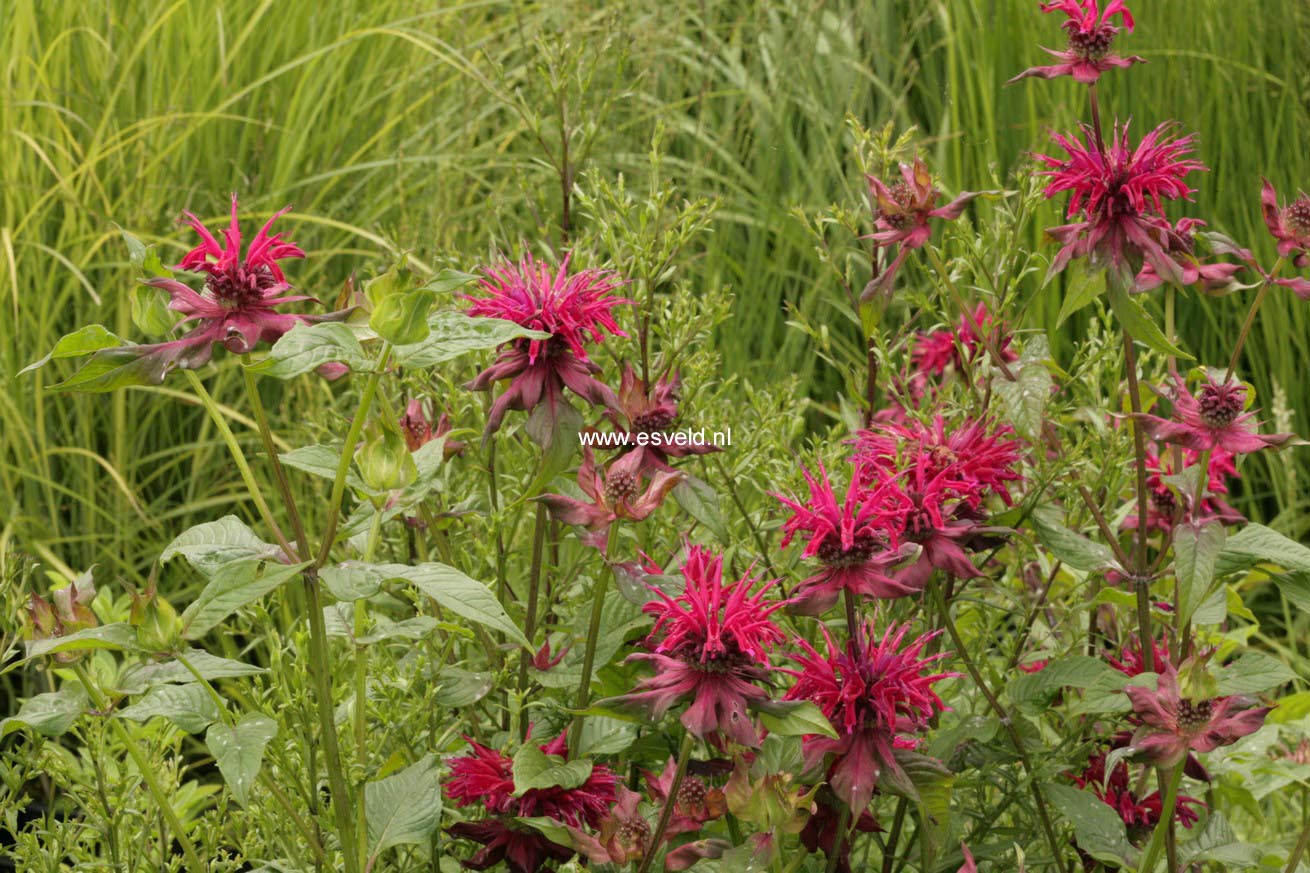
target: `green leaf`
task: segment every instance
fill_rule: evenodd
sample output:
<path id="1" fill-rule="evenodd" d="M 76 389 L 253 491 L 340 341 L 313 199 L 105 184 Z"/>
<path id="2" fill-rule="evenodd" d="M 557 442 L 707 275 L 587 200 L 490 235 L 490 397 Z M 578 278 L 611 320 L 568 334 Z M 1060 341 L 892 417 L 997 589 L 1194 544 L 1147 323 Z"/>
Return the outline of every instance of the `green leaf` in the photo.
<path id="1" fill-rule="evenodd" d="M 1191 360 L 1192 356 L 1169 341 L 1150 315 L 1136 299 L 1127 293 L 1115 283 L 1110 283 L 1109 298 L 1116 315 L 1120 320 L 1123 327 L 1134 339 L 1151 349 L 1165 355 L 1169 355 Z"/>
<path id="2" fill-rule="evenodd" d="M 217 521 L 199 524 L 178 535 L 161 553 L 160 560 L 162 564 L 181 554 L 199 572 L 210 578 L 222 567 L 232 562 L 256 559 L 273 559 L 282 554 L 279 547 L 262 541 L 253 531 L 235 516 L 228 515 Z"/>
<path id="3" fill-rule="evenodd" d="M 435 757 L 428 755 L 398 773 L 364 785 L 369 862 L 367 866 L 372 867 L 380 853 L 393 845 L 425 844 L 441 820 L 442 806 L 440 767 Z"/>
<path id="4" fill-rule="evenodd" d="M 27 659 L 66 652 L 103 649 L 115 651 L 136 651 L 137 646 L 135 629 L 127 623 L 120 622 L 84 629 L 64 636 L 25 642 L 25 654 Z"/>
<path id="5" fill-rule="evenodd" d="M 1031 514 L 1030 519 L 1038 539 L 1054 556 L 1070 567 L 1088 572 L 1119 568 L 1112 551 L 1107 545 L 1097 543 L 1068 528 L 1059 511 L 1052 507 L 1040 507 Z"/>
<path id="6" fill-rule="evenodd" d="M 125 342 L 99 323 L 85 326 L 62 337 L 47 355 L 25 367 L 16 374 L 20 376 L 44 366 L 52 360 L 80 357 L 105 349 L 123 346 Z"/>
<path id="7" fill-rule="evenodd" d="M 369 322 L 370 327 L 381 337 L 396 346 L 419 344 L 430 335 L 428 320 L 429 312 L 436 299 L 435 292 L 422 289 L 395 292 L 384 297 L 372 312 Z"/>
<path id="8" fill-rule="evenodd" d="M 582 786 L 592 774 L 593 766 L 591 761 L 583 759 L 566 760 L 562 756 L 545 754 L 536 746 L 529 743 L 521 747 L 513 758 L 512 773 L 515 787 L 514 796 L 521 797 L 529 790 L 552 788 L 573 789 Z"/>
<path id="9" fill-rule="evenodd" d="M 1189 621 L 1196 610 L 1209 594 L 1215 578 L 1215 565 L 1227 537 L 1225 528 L 1219 521 L 1213 519 L 1200 522 L 1185 522 L 1176 526 L 1174 533 L 1175 571 L 1179 587 L 1178 620 L 1184 624 Z"/>
<path id="10" fill-rule="evenodd" d="M 995 373 L 991 382 L 993 390 L 1002 400 L 1010 423 L 1024 436 L 1033 437 L 1039 435 L 1043 422 L 1043 416 L 1051 395 L 1053 380 L 1045 362 L 1050 357 L 1049 346 L 1043 336 L 1030 340 L 1020 362 L 1009 367 L 1014 380 L 1007 379 L 1003 373 Z"/>
<path id="11" fill-rule="evenodd" d="M 463 312 L 447 310 L 433 313 L 428 318 L 429 334 L 420 342 L 396 346 L 392 355 L 397 364 L 411 368 L 425 369 L 471 352 L 494 348 L 518 338 L 548 339 L 550 334 L 525 328 L 513 322 L 502 319 L 469 316 Z"/>
<path id="12" fill-rule="evenodd" d="M 542 450 L 542 461 L 535 479 L 528 489 L 529 493 L 535 492 L 569 466 L 578 449 L 583 421 L 581 414 L 568 402 L 561 400 L 552 410 L 548 404 L 540 404 L 533 410 L 525 424 L 525 431 Z"/>
<path id="13" fill-rule="evenodd" d="M 323 479 L 331 481 L 335 479 L 337 466 L 341 457 L 341 446 L 325 445 L 302 446 L 278 456 L 284 465 Z M 352 488 L 358 490 L 367 490 L 365 485 L 351 467 L 347 474 L 347 484 Z"/>
<path id="14" fill-rule="evenodd" d="M 61 736 L 88 707 L 88 698 L 82 686 L 69 684 L 54 692 L 39 694 L 24 701 L 16 714 L 0 721 L 0 738 L 26 727 L 46 737 Z"/>
<path id="15" fill-rule="evenodd" d="M 1100 297 L 1105 287 L 1101 274 L 1089 272 L 1079 263 L 1070 266 L 1068 273 L 1069 279 L 1066 285 L 1064 298 L 1057 319 L 1057 329 L 1072 315 Z"/>
<path id="16" fill-rule="evenodd" d="M 1073 825 L 1078 846 L 1091 857 L 1109 864 L 1133 867 L 1137 853 L 1129 843 L 1124 823 L 1111 807 L 1091 793 L 1068 785 L 1046 784 L 1041 787 L 1048 799 Z"/>
<path id="17" fill-rule="evenodd" d="M 171 354 L 143 352 L 140 346 L 123 345 L 117 347 L 100 349 L 93 354 L 90 360 L 68 379 L 51 386 L 50 391 L 74 391 L 86 393 L 105 393 L 124 387 L 139 385 L 156 385 L 162 383 L 175 357 Z"/>
<path id="18" fill-rule="evenodd" d="M 259 560 L 248 560 L 225 564 L 216 572 L 197 598 L 183 613 L 182 618 L 186 630 L 184 636 L 188 639 L 197 639 L 205 634 L 234 612 L 266 595 L 299 574 L 309 563 L 286 565 Z"/>
<path id="19" fill-rule="evenodd" d="M 268 672 L 265 668 L 215 656 L 204 650 L 193 648 L 181 653 L 190 665 L 208 682 L 218 679 L 248 677 Z M 178 659 L 142 665 L 131 676 L 149 684 L 170 683 L 187 683 L 195 681 L 195 676 Z"/>
<path id="20" fill-rule="evenodd" d="M 1227 539 L 1218 561 L 1219 572 L 1224 573 L 1248 568 L 1259 563 L 1271 563 L 1288 570 L 1310 572 L 1310 548 L 1267 527 L 1257 524 L 1249 524 Z"/>
<path id="21" fill-rule="evenodd" d="M 276 721 L 261 713 L 250 713 L 243 716 L 233 727 L 221 722 L 213 724 L 206 735 L 206 744 L 237 803 L 244 807 L 248 802 L 250 790 L 258 775 L 266 746 L 276 736 L 278 728 Z"/>
<path id="22" fill-rule="evenodd" d="M 338 565 L 324 567 L 319 572 L 319 578 L 337 600 L 350 601 L 372 597 L 379 591 L 385 579 L 378 571 L 369 565 L 361 562 L 347 561 Z"/>
<path id="23" fill-rule="evenodd" d="M 1044 710 L 1056 692 L 1066 688 L 1073 688 L 1093 691 L 1097 693 L 1116 692 L 1127 683 L 1128 678 L 1100 659 L 1082 655 L 1072 655 L 1050 661 L 1043 669 L 1033 673 L 1019 676 L 1008 683 L 1006 692 L 1024 712 L 1035 713 Z"/>
<path id="24" fill-rule="evenodd" d="M 221 720 L 222 714 L 206 689 L 198 683 L 181 685 L 160 685 L 150 688 L 139 702 L 117 711 L 119 717 L 143 723 L 154 717 L 164 717 L 189 734 L 198 734 L 211 724 Z"/>
<path id="25" fill-rule="evenodd" d="M 1296 674 L 1280 660 L 1259 652 L 1246 652 L 1229 665 L 1219 667 L 1213 670 L 1221 695 L 1256 694 L 1283 685 L 1296 679 Z"/>
<path id="26" fill-rule="evenodd" d="M 443 269 L 421 286 L 423 289 L 431 291 L 439 295 L 445 295 L 450 293 L 477 281 L 479 276 L 451 269 Z"/>
<path id="27" fill-rule="evenodd" d="M 470 706 L 487 695 L 493 687 L 493 675 L 486 672 L 471 672 L 458 667 L 448 666 L 441 669 L 437 676 L 437 685 L 434 692 L 434 699 L 437 704 L 444 707 L 455 708 Z"/>
<path id="28" fill-rule="evenodd" d="M 726 543 L 731 539 L 723 518 L 719 496 L 713 487 L 695 476 L 687 475 L 670 491 L 679 506 L 701 524 L 722 543 Z"/>
<path id="29" fill-rule="evenodd" d="M 369 565 L 386 579 L 402 579 L 412 584 L 444 608 L 462 617 L 504 634 L 520 645 L 529 646 L 527 639 L 505 611 L 495 596 L 484 584 L 473 579 L 456 569 L 443 564 L 432 562 L 411 566 L 400 564 L 381 564 Z"/>
<path id="30" fill-rule="evenodd" d="M 797 736 L 816 735 L 837 739 L 838 735 L 828 719 L 817 705 L 809 701 L 766 701 L 753 707 L 759 712 L 762 724 L 772 733 L 782 736 Z"/>
<path id="31" fill-rule="evenodd" d="M 168 295 L 161 289 L 146 284 L 138 284 L 129 291 L 132 324 L 141 332 L 150 337 L 163 337 L 170 333 L 179 319 L 179 314 L 168 308 Z"/>
<path id="32" fill-rule="evenodd" d="M 370 361 L 350 326 L 340 322 L 322 322 L 315 324 L 298 323 L 276 341 L 265 358 L 248 366 L 251 372 L 285 380 L 305 374 L 327 363 L 341 363 L 356 371 L 368 368 Z"/>
<path id="33" fill-rule="evenodd" d="M 1256 868 L 1260 866 L 1263 853 L 1259 847 L 1239 840 L 1222 812 L 1215 810 L 1208 815 L 1203 829 L 1191 839 L 1182 841 L 1179 846 L 1179 870 L 1198 867 L 1207 861 L 1217 869 L 1223 870 Z"/>
<path id="34" fill-rule="evenodd" d="M 165 267 L 159 257 L 155 245 L 147 245 L 134 235 L 115 224 L 128 249 L 130 262 L 144 275 L 150 278 L 171 277 L 173 272 Z"/>
<path id="35" fill-rule="evenodd" d="M 1295 573 L 1277 577 L 1275 581 L 1280 591 L 1294 607 L 1304 612 L 1310 612 L 1310 573 Z"/>

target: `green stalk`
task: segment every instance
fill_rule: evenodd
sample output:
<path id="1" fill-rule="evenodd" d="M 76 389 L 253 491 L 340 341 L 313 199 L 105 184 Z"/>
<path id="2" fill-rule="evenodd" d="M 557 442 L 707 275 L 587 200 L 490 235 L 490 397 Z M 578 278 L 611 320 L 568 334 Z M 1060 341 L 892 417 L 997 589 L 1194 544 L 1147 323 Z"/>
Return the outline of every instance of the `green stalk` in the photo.
<path id="1" fill-rule="evenodd" d="M 99 688 L 92 679 L 82 663 L 76 662 L 71 666 L 96 710 L 103 713 L 136 765 L 172 835 L 181 846 L 190 873 L 205 873 L 208 868 L 201 861 L 192 842 L 172 807 L 167 796 L 154 771 L 122 722 L 110 713 L 107 701 Z"/>
<path id="2" fill-rule="evenodd" d="M 934 575 L 929 582 L 929 590 L 939 612 L 942 623 L 956 648 L 956 654 L 964 664 L 967 671 L 997 717 L 1015 749 L 1029 782 L 1032 795 L 1042 828 L 1053 855 L 1053 860 L 1060 873 L 1067 873 L 1059 842 L 1043 795 L 1038 784 L 1034 780 L 1034 769 L 1023 739 L 1014 725 L 1012 716 L 1000 702 L 983 677 L 968 651 L 951 616 L 941 588 Z"/>
<path id="3" fill-rule="evenodd" d="M 652 834 L 650 844 L 637 869 L 637 873 L 647 873 L 659 849 L 672 817 L 681 785 L 685 776 L 695 737 L 689 731 L 684 734 L 680 747 L 675 769 L 656 828 Z"/>
<path id="4" fill-rule="evenodd" d="M 367 759 L 367 683 L 368 661 L 367 647 L 358 641 L 367 631 L 367 606 L 364 597 L 354 600 L 353 631 L 355 642 L 354 685 L 354 736 L 356 748 L 356 765 L 363 773 L 364 763 Z M 382 514 L 379 510 L 374 514 L 363 556 L 364 563 L 369 563 L 373 560 L 380 531 Z M 355 797 L 356 811 L 356 835 L 367 834 L 366 801 L 362 778 Z M 362 870 L 367 866 L 367 841 L 358 839 L 359 864 Z"/>
<path id="5" fill-rule="evenodd" d="M 609 528 L 605 552 L 605 569 L 601 576 L 596 580 L 581 676 L 575 700 L 575 714 L 569 730 L 568 745 L 570 757 L 576 755 L 585 718 L 583 713 L 590 701 L 590 691 L 594 662 L 605 598 L 609 588 L 609 564 L 617 543 L 619 523 L 616 519 Z"/>
<path id="6" fill-rule="evenodd" d="M 1240 332 L 1225 375 L 1225 383 L 1231 379 L 1236 368 L 1241 353 L 1255 321 L 1256 317 L 1274 277 L 1278 275 L 1285 263 L 1285 258 L 1280 257 L 1263 282 L 1249 311 Z"/>
<path id="7" fill-rule="evenodd" d="M 535 645 L 534 639 L 539 599 L 539 593 L 542 571 L 545 536 L 549 520 L 545 504 L 539 502 L 536 511 L 534 526 L 529 582 L 528 598 L 524 623 L 524 633 L 529 643 Z M 530 649 L 525 649 L 521 652 L 516 685 L 517 691 L 521 697 L 527 687 L 528 669 L 532 656 Z M 520 739 L 526 739 L 527 721 L 520 718 Z"/>
<path id="8" fill-rule="evenodd" d="M 1177 794 L 1183 774 L 1185 762 L 1179 762 L 1174 768 L 1164 788 L 1161 815 L 1158 823 L 1153 832 L 1140 868 L 1143 873 L 1152 873 L 1167 840 L 1167 833 L 1173 830 Z M 1174 873 L 1177 864 L 1171 860 L 1170 871 Z"/>
<path id="9" fill-rule="evenodd" d="M 1289 857 L 1284 873 L 1295 873 L 1305 852 L 1310 844 L 1310 806 L 1306 806 L 1305 820 L 1297 843 Z M 1303 791 L 1303 806 L 1306 802 L 1305 795 Z"/>
<path id="10" fill-rule="evenodd" d="M 257 428 L 273 473 L 275 482 L 291 523 L 292 532 L 296 539 L 297 556 L 303 556 L 309 547 L 306 531 L 287 475 L 274 442 L 266 411 L 253 373 L 244 364 L 241 369 L 247 394 L 256 420 Z M 249 363 L 249 354 L 243 357 L 243 363 Z"/>

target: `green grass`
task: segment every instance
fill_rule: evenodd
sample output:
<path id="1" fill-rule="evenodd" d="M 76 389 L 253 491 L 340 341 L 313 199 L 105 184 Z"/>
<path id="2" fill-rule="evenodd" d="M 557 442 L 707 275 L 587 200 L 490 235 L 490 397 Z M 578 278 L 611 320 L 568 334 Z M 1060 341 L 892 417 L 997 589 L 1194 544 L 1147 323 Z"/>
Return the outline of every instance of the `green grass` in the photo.
<path id="1" fill-rule="evenodd" d="M 561 33 L 575 46 L 609 45 L 577 113 L 594 112 L 611 84 L 621 93 L 599 124 L 590 168 L 605 175 L 641 175 L 653 130 L 663 125 L 668 172 L 688 196 L 717 196 L 722 209 L 697 266 L 697 282 L 734 288 L 738 314 L 718 338 L 726 369 L 760 381 L 775 372 L 798 372 L 806 393 L 823 400 L 838 383 L 787 322 L 789 305 L 813 318 L 828 318 L 829 281 L 793 208 L 814 211 L 851 198 L 858 185 L 845 118 L 921 128 L 923 148 L 950 189 L 991 187 L 1044 142 L 1047 127 L 1067 127 L 1083 113 L 1082 90 L 1068 81 L 1001 85 L 1060 39 L 1057 24 L 1026 0 L 630 1 L 615 4 L 475 2 L 437 9 L 418 2 L 343 0 L 309 4 L 235 0 L 219 9 L 188 2 L 56 4 L 9 0 L 0 24 L 0 336 L 0 371 L 7 376 L 46 352 L 59 335 L 91 320 L 131 334 L 126 260 L 115 222 L 176 254 L 182 238 L 171 222 L 184 207 L 214 221 L 234 189 L 260 215 L 294 202 L 288 229 L 313 255 L 295 274 L 301 287 L 330 300 L 351 269 L 408 250 L 427 263 L 478 261 L 491 249 L 555 235 L 558 191 L 528 123 L 499 97 L 519 89 L 530 106 L 542 99 L 533 38 Z M 238 492 L 220 446 L 198 412 L 144 390 L 90 398 L 45 394 L 49 374 L 7 380 L 0 394 L 0 507 L 4 536 L 47 561 L 82 567 L 94 562 L 136 581 L 143 578 L 159 545 L 188 524 L 226 510 Z M 1157 0 L 1139 4 L 1139 30 L 1122 44 L 1151 63 L 1104 80 L 1109 113 L 1132 117 L 1138 129 L 1172 117 L 1200 136 L 1200 156 L 1213 170 L 1201 180 L 1195 213 L 1269 256 L 1257 203 L 1262 173 L 1289 193 L 1310 178 L 1310 68 L 1305 37 L 1310 8 L 1298 3 Z M 1310 304 L 1275 294 L 1264 311 L 1244 364 L 1267 407 L 1279 387 L 1298 431 L 1307 431 Z M 1203 361 L 1222 361 L 1241 319 L 1241 303 L 1187 300 L 1179 307 L 1179 334 Z M 1246 506 L 1304 534 L 1290 468 L 1276 457 L 1249 464 Z M 1032 301 L 1039 320 L 1054 324 L 1059 287 Z M 221 400 L 239 387 L 226 371 L 215 388 Z M 322 402 L 319 394 L 296 398 L 296 408 Z"/>

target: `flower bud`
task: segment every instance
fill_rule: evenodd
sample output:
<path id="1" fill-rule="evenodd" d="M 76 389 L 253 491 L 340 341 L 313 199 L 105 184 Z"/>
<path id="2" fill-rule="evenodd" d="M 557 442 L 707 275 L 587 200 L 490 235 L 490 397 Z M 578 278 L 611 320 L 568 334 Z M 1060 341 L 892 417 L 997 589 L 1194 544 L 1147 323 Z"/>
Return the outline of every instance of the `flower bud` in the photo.
<path id="1" fill-rule="evenodd" d="M 401 490 L 413 482 L 419 473 L 403 437 L 392 423 L 376 423 L 373 427 L 373 432 L 354 456 L 362 480 L 369 489 L 378 492 L 385 492 Z"/>
<path id="2" fill-rule="evenodd" d="M 158 594 L 153 580 L 144 592 L 133 592 L 130 614 L 130 623 L 137 628 L 138 643 L 149 652 L 162 653 L 175 651 L 178 647 L 184 628 L 183 623 L 170 603 Z"/>

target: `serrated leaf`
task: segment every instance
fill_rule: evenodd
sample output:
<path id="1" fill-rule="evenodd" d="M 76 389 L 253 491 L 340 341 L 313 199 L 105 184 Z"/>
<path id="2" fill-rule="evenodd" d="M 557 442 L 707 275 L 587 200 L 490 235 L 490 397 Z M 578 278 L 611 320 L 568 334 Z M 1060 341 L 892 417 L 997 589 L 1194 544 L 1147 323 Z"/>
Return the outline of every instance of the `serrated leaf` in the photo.
<path id="1" fill-rule="evenodd" d="M 80 357 L 105 349 L 124 346 L 123 340 L 100 324 L 92 324 L 85 326 L 62 337 L 47 355 L 23 368 L 16 375 L 20 376 L 40 368 L 53 360 Z"/>
<path id="2" fill-rule="evenodd" d="M 440 767 L 434 756 L 428 755 L 400 772 L 377 781 L 367 783 L 364 788 L 369 860 L 368 867 L 372 867 L 380 853 L 396 845 L 425 843 L 440 822 L 442 806 Z"/>
<path id="3" fill-rule="evenodd" d="M 341 363 L 356 371 L 367 368 L 370 362 L 359 341 L 350 327 L 342 322 L 322 322 L 315 324 L 298 323 L 277 340 L 265 358 L 248 366 L 251 372 L 280 379 L 289 379 L 305 374 L 327 363 Z"/>
<path id="4" fill-rule="evenodd" d="M 218 679 L 248 677 L 265 673 L 268 669 L 238 661 L 227 659 L 213 655 L 202 649 L 193 648 L 182 653 L 190 665 L 208 682 Z M 187 683 L 195 681 L 195 676 L 178 659 L 144 665 L 134 672 L 134 677 L 150 684 L 167 683 Z"/>
<path id="5" fill-rule="evenodd" d="M 440 706 L 454 708 L 470 706 L 487 695 L 493 687 L 493 675 L 486 672 L 471 672 L 461 668 L 448 666 L 443 668 L 437 676 L 437 686 L 434 692 L 434 700 Z"/>
<path id="6" fill-rule="evenodd" d="M 428 318 L 429 334 L 421 342 L 399 345 L 393 350 L 393 358 L 397 364 L 411 368 L 425 369 L 471 352 L 494 348 L 518 338 L 549 339 L 550 334 L 525 328 L 513 322 L 502 319 L 469 316 L 463 312 L 447 310 L 433 313 Z"/>
<path id="7" fill-rule="evenodd" d="M 377 570 L 364 562 L 348 561 L 337 565 L 324 567 L 319 572 L 319 578 L 337 600 L 350 601 L 372 597 L 379 591 L 385 579 Z"/>
<path id="8" fill-rule="evenodd" d="M 27 659 L 66 652 L 102 649 L 117 651 L 137 651 L 136 632 L 131 625 L 121 622 L 85 629 L 63 636 L 25 642 L 25 655 Z"/>
<path id="9" fill-rule="evenodd" d="M 198 683 L 180 685 L 158 685 L 149 689 L 139 702 L 117 711 L 118 717 L 140 722 L 144 722 L 155 717 L 163 717 L 191 735 L 199 733 L 208 726 L 220 720 L 222 716 L 215 702 L 205 688 Z"/>
<path id="10" fill-rule="evenodd" d="M 1293 571 L 1310 572 L 1310 548 L 1267 527 L 1259 524 L 1249 524 L 1228 538 L 1221 552 L 1218 564 L 1219 572 L 1231 572 L 1249 567 L 1258 563 L 1271 563 Z"/>
<path id="11" fill-rule="evenodd" d="M 39 694 L 25 700 L 13 716 L 0 720 L 0 738 L 26 727 L 46 737 L 56 737 L 62 735 L 82 713 L 86 711 L 89 703 L 85 690 L 77 685 L 65 685 L 57 691 Z"/>
<path id="12" fill-rule="evenodd" d="M 161 384 L 176 358 L 186 350 L 181 346 L 161 346 L 143 347 L 128 344 L 112 348 L 104 348 L 94 352 L 90 360 L 69 378 L 50 387 L 51 391 L 73 391 L 85 393 L 104 393 L 131 386 Z"/>
<path id="13" fill-rule="evenodd" d="M 1057 328 L 1063 325 L 1068 318 L 1098 298 L 1105 289 L 1103 274 L 1089 272 L 1081 264 L 1071 265 L 1068 272 L 1070 277 L 1066 285 L 1064 298 L 1057 319 Z"/>
<path id="14" fill-rule="evenodd" d="M 723 517 L 718 493 L 711 485 L 694 476 L 686 475 L 670 492 L 680 507 L 709 530 L 719 541 L 725 543 L 729 541 L 730 537 Z"/>
<path id="15" fill-rule="evenodd" d="M 1050 507 L 1040 507 L 1031 514 L 1030 519 L 1039 540 L 1054 556 L 1070 567 L 1089 572 L 1119 568 L 1110 547 L 1097 543 L 1068 528 L 1058 510 Z"/>
<path id="16" fill-rule="evenodd" d="M 1288 683 L 1296 679 L 1296 674 L 1280 660 L 1259 652 L 1247 652 L 1238 657 L 1232 664 L 1216 668 L 1213 672 L 1218 683 L 1219 693 L 1223 695 L 1245 695 L 1261 693 Z"/>
<path id="17" fill-rule="evenodd" d="M 1137 853 L 1129 843 L 1124 822 L 1112 808 L 1093 794 L 1067 785 L 1045 784 L 1042 788 L 1047 798 L 1073 826 L 1079 848 L 1095 859 L 1118 866 L 1133 866 Z"/>
<path id="18" fill-rule="evenodd" d="M 1209 594 L 1215 578 L 1216 563 L 1227 537 L 1226 530 L 1221 522 L 1212 519 L 1199 522 L 1184 522 L 1177 525 L 1174 531 L 1175 570 L 1179 594 L 1177 607 L 1181 624 L 1188 622 L 1196 610 Z"/>
<path id="19" fill-rule="evenodd" d="M 581 787 L 593 773 L 592 761 L 582 759 L 567 760 L 559 755 L 548 755 L 529 742 L 520 748 L 513 758 L 512 772 L 515 789 L 514 796 L 521 797 L 529 790 L 552 788 L 571 789 Z"/>
<path id="20" fill-rule="evenodd" d="M 819 707 L 810 701 L 765 701 L 754 707 L 759 714 L 762 723 L 771 733 L 783 736 L 797 736 L 816 735 L 836 739 L 838 735 L 830 722 Z"/>
<path id="21" fill-rule="evenodd" d="M 1109 298 L 1116 315 L 1120 320 L 1123 327 L 1134 339 L 1149 348 L 1162 354 L 1190 360 L 1193 356 L 1178 347 L 1170 341 L 1141 304 L 1133 297 L 1127 294 L 1115 283 L 1111 283 L 1109 290 Z"/>
<path id="22" fill-rule="evenodd" d="M 412 584 L 444 608 L 490 629 L 504 634 L 520 645 L 529 646 L 529 642 L 486 585 L 471 578 L 455 568 L 432 562 L 412 566 L 400 564 L 375 564 L 370 566 L 386 579 L 402 579 Z"/>
<path id="23" fill-rule="evenodd" d="M 243 716 L 233 727 L 221 722 L 211 726 L 206 736 L 206 744 L 237 803 L 244 807 L 248 802 L 250 790 L 257 778 L 267 744 L 276 736 L 278 729 L 276 721 L 261 713 L 250 713 Z"/>
<path id="24" fill-rule="evenodd" d="M 259 560 L 246 560 L 225 564 L 216 571 L 198 597 L 181 615 L 185 630 L 185 638 L 194 640 L 204 635 L 237 610 L 261 598 L 298 575 L 309 563 L 286 565 Z"/>
<path id="25" fill-rule="evenodd" d="M 451 269 L 443 269 L 421 286 L 423 289 L 431 291 L 439 295 L 445 295 L 477 281 L 479 276 Z"/>
<path id="26" fill-rule="evenodd" d="M 341 446 L 323 445 L 311 445 L 297 448 L 285 453 L 280 453 L 279 458 L 284 465 L 330 481 L 335 479 L 337 466 L 341 457 Z M 348 470 L 346 482 L 354 490 L 368 490 L 355 472 L 353 466 Z"/>
<path id="27" fill-rule="evenodd" d="M 274 559 L 282 553 L 279 547 L 263 541 L 236 516 L 228 515 L 216 521 L 199 524 L 178 535 L 161 553 L 160 560 L 163 564 L 180 554 L 198 571 L 208 577 L 229 563 L 254 559 Z"/>

